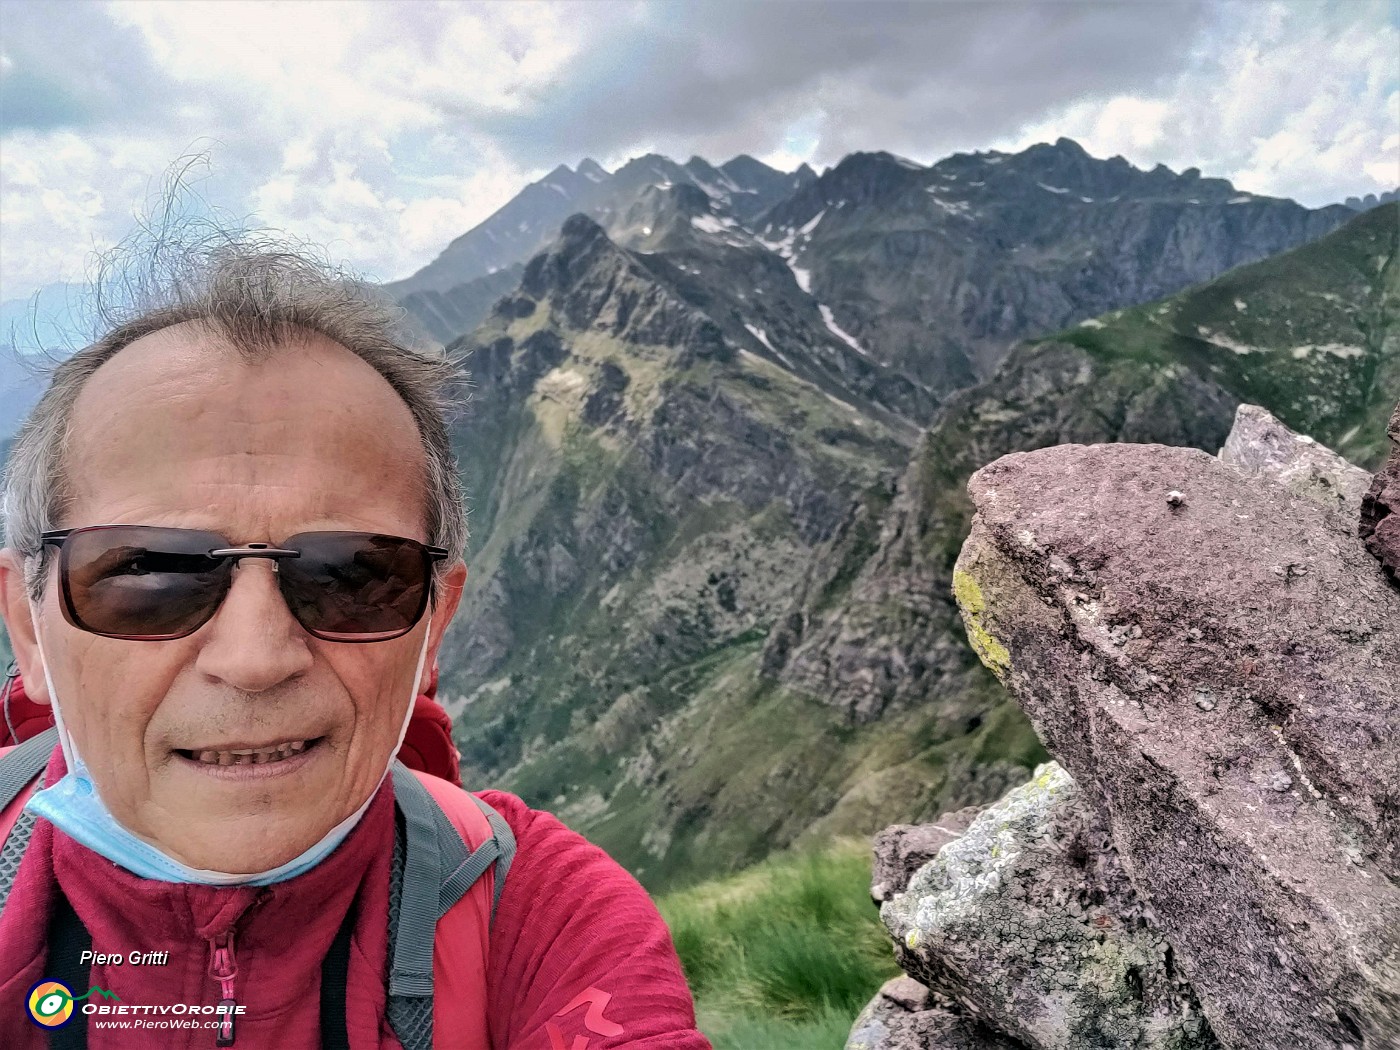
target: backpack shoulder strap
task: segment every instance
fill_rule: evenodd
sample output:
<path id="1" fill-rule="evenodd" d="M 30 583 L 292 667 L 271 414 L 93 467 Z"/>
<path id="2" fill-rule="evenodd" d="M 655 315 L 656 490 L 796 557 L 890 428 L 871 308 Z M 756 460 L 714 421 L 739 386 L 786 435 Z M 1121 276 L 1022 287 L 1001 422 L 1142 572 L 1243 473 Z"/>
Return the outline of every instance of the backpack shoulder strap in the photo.
<path id="1" fill-rule="evenodd" d="M 4 908 L 33 828 L 33 816 L 22 813 L 30 791 L 26 789 L 36 785 L 58 740 L 56 728 L 51 728 L 19 745 L 0 749 L 0 912 Z"/>
<path id="2" fill-rule="evenodd" d="M 506 821 L 490 806 L 464 789 L 395 762 L 392 773 L 401 829 L 396 845 L 390 896 L 390 946 L 389 1021 L 406 1050 L 425 1050 L 435 1044 L 487 1050 L 485 980 L 491 921 L 515 850 L 515 839 Z"/>
<path id="3" fill-rule="evenodd" d="M 58 741 L 57 727 L 51 727 L 18 745 L 0 749 L 0 809 L 8 809 L 24 788 L 31 781 L 45 768 L 48 759 Z"/>

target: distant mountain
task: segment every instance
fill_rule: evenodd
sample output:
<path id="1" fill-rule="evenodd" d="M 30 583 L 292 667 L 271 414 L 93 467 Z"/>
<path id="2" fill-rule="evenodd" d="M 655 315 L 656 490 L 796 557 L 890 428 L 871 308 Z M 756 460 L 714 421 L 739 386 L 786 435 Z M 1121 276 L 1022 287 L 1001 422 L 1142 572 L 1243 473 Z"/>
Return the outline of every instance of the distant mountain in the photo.
<path id="1" fill-rule="evenodd" d="M 1120 157 L 1097 160 L 1068 138 L 1015 153 L 956 154 L 926 169 L 887 153 L 853 154 L 762 216 L 760 236 L 802 273 L 813 296 L 829 306 L 840 325 L 881 361 L 903 371 L 937 398 L 989 376 L 1014 343 L 1131 303 L 1154 299 L 1320 236 L 1352 216 L 1339 206 L 1311 211 L 1290 201 L 1238 192 L 1224 179 L 1203 178 L 1195 168 L 1177 174 L 1160 165 L 1144 173 Z"/>
<path id="2" fill-rule="evenodd" d="M 806 165 L 790 176 L 743 155 L 717 168 L 697 156 L 684 166 L 658 155 L 644 155 L 610 173 L 588 158 L 575 170 L 561 164 L 542 179 L 530 185 L 478 226 L 452 241 L 436 260 L 406 279 L 387 284 L 384 289 L 397 298 L 422 290 L 446 291 L 525 261 L 556 239 L 564 219 L 575 213 L 584 213 L 603 223 L 629 206 L 633 198 L 647 187 L 684 183 L 697 186 L 744 216 L 756 215 L 803 181 L 816 177 Z"/>
<path id="3" fill-rule="evenodd" d="M 716 168 L 697 156 L 683 166 L 659 155 L 644 155 L 610 173 L 588 158 L 575 170 L 562 165 L 524 190 L 481 224 L 452 241 L 435 260 L 409 278 L 383 286 L 429 331 L 444 341 L 470 331 L 486 317 L 488 289 L 496 289 L 506 275 L 556 239 L 564 219 L 580 212 L 607 226 L 626 213 L 638 196 L 648 189 L 688 184 L 702 190 L 737 216 L 753 218 L 801 184 L 817 177 L 805 164 L 792 174 L 781 173 L 750 157 L 741 155 Z M 423 293 L 442 295 L 441 301 Z"/>
<path id="4" fill-rule="evenodd" d="M 46 363 L 39 359 L 17 353 L 12 347 L 0 345 L 0 440 L 14 437 L 22 423 L 40 399 L 47 384 L 47 377 L 38 369 Z"/>
<path id="5" fill-rule="evenodd" d="M 473 539 L 461 619 L 443 647 L 443 687 L 471 779 L 501 784 L 559 812 L 655 887 L 742 865 L 781 845 L 830 832 L 865 833 L 999 794 L 1042 756 L 1033 734 L 968 648 L 949 593 L 949 568 L 966 525 L 965 476 L 1002 452 L 1071 440 L 1150 440 L 1208 448 L 1222 440 L 1236 401 L 1247 393 L 1295 425 L 1301 397 L 1326 435 L 1339 440 L 1372 411 L 1363 372 L 1385 387 L 1390 351 L 1358 358 L 1324 348 L 1353 344 L 1339 325 L 1349 311 L 1373 311 L 1378 285 L 1337 275 L 1337 259 L 1371 252 L 1357 225 L 1264 264 L 1250 298 L 1264 312 L 1284 309 L 1264 289 L 1290 269 L 1294 340 L 1241 379 L 1230 368 L 1256 357 L 1220 346 L 1158 354 L 1096 352 L 1084 343 L 1137 316 L 1147 291 L 1203 273 L 1332 230 L 1355 213 L 1239 194 L 1221 181 L 1093 159 L 1066 142 L 1013 155 L 970 155 L 924 169 L 888 154 L 854 155 L 751 218 L 655 157 L 630 172 L 636 193 L 597 219 L 573 215 L 478 330 L 449 346 L 474 374 L 475 406 L 454 434 L 469 494 Z M 1002 296 L 1001 329 L 1059 337 L 1015 346 L 983 381 L 972 366 L 996 359 L 977 297 L 950 312 L 932 256 L 988 274 L 1010 269 L 1034 295 Z M 959 377 L 891 353 L 886 315 L 944 317 L 943 343 L 968 363 Z M 1203 304 L 1224 293 L 1204 283 L 1160 313 L 1257 347 L 1264 335 L 1206 322 Z M 1288 391 L 1267 386 L 1280 355 L 1297 362 L 1316 331 L 1318 362 L 1292 371 Z M 1114 305 L 1097 320 L 1076 315 L 1095 296 Z M 1334 314 L 1303 309 L 1338 297 Z M 1247 266 L 1219 279 L 1251 281 Z M 924 277 L 900 279 L 897 261 Z"/>
<path id="6" fill-rule="evenodd" d="M 781 618 L 765 644 L 763 670 L 775 683 L 818 697 L 860 721 L 881 721 L 930 706 L 958 709 L 959 679 L 978 663 L 962 641 L 962 627 L 953 602 L 951 572 L 971 517 L 965 482 L 977 468 L 1003 455 L 1052 445 L 1114 441 L 1147 442 L 1219 451 L 1240 401 L 1264 405 L 1288 423 L 1372 470 L 1384 460 L 1386 419 L 1400 394 L 1400 204 L 1366 213 L 1315 243 L 1237 270 L 1165 300 L 1118 311 L 1014 350 L 990 381 L 952 397 L 921 442 L 891 501 L 881 498 L 854 507 L 832 542 L 811 558 L 799 600 Z M 834 603 L 832 580 L 847 580 Z"/>
<path id="7" fill-rule="evenodd" d="M 18 298 L 0 302 L 0 440 L 11 437 L 40 398 L 47 383 L 45 370 L 50 364 L 49 357 L 61 358 L 86 342 L 88 333 L 84 314 L 87 293 L 83 286 L 59 282 L 45 286 L 28 298 Z"/>
<path id="8" fill-rule="evenodd" d="M 1323 235 L 1355 214 L 1340 205 L 1311 210 L 1289 201 L 1237 191 L 1227 180 L 1203 177 L 1198 170 L 1137 169 L 1121 157 L 1097 160 L 1069 139 L 1015 153 L 956 154 L 928 168 L 888 153 L 854 153 L 819 176 L 806 166 L 787 176 L 745 156 L 715 168 L 697 156 L 682 166 L 656 154 L 637 158 L 610 175 L 581 164 L 585 177 L 561 167 L 452 244 L 437 260 L 405 282 L 387 286 L 440 339 L 450 327 L 484 318 L 483 265 L 504 269 L 550 241 L 570 207 L 596 220 L 618 244 L 697 270 L 691 283 L 701 300 L 723 287 L 737 325 L 762 331 L 776 353 L 794 359 L 834 338 L 839 346 L 822 367 L 839 371 L 876 371 L 852 382 L 881 383 L 880 403 L 922 425 L 943 397 L 989 377 L 1012 345 L 1123 306 L 1151 300 Z M 451 315 L 405 290 L 431 288 L 468 305 Z M 805 318 L 821 321 L 814 341 Z"/>
<path id="9" fill-rule="evenodd" d="M 1355 211 L 1365 211 L 1387 203 L 1400 201 L 1400 188 L 1377 195 L 1373 193 L 1362 197 L 1348 197 L 1342 205 Z"/>

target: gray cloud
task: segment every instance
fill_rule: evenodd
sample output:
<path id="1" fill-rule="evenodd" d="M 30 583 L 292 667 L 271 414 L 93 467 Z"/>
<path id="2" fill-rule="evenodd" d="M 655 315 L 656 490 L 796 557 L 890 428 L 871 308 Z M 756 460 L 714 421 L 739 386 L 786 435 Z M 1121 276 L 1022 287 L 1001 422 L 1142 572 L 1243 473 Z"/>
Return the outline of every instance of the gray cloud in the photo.
<path id="1" fill-rule="evenodd" d="M 44 2 L 5 0 L 0 52 L 5 60 L 0 79 L 0 134 L 25 129 L 40 131 L 130 124 L 161 119 L 169 110 L 170 88 L 153 61 L 146 42 L 137 30 L 115 24 L 102 6 L 79 0 L 48 0 Z"/>
<path id="2" fill-rule="evenodd" d="M 853 150 L 886 149 L 927 163 L 960 149 L 1014 148 L 1068 134 L 1098 156 L 1124 155 L 1144 167 L 1160 161 L 1232 178 L 1251 191 L 1290 195 L 1312 205 L 1389 186 L 1397 149 L 1394 5 L 1386 1 L 1020 0 L 626 0 L 581 0 L 545 5 L 418 1 L 352 5 L 287 3 L 259 9 L 233 2 L 192 9 L 174 3 L 119 7 L 69 0 L 0 0 L 0 118 L 5 236 L 0 244 L 0 298 L 12 298 L 58 277 L 74 278 L 85 249 L 119 239 L 169 164 L 193 150 L 210 150 L 210 177 L 200 188 L 219 207 L 315 240 L 381 278 L 404 276 L 552 166 L 589 155 L 613 164 L 651 148 L 683 160 L 695 152 L 718 163 L 737 153 L 830 165 Z"/>
<path id="3" fill-rule="evenodd" d="M 721 154 L 778 147 L 793 121 L 815 114 L 808 128 L 819 139 L 814 160 L 828 163 L 855 149 L 894 149 L 934 157 L 952 148 L 1006 134 L 1055 106 L 1083 97 L 1146 88 L 1182 64 L 1206 18 L 1201 3 L 993 3 L 777 2 L 653 4 L 645 17 L 594 42 L 528 109 L 508 116 L 464 109 L 455 115 L 499 140 L 525 164 L 538 165 L 589 152 L 607 154 L 647 140 Z"/>

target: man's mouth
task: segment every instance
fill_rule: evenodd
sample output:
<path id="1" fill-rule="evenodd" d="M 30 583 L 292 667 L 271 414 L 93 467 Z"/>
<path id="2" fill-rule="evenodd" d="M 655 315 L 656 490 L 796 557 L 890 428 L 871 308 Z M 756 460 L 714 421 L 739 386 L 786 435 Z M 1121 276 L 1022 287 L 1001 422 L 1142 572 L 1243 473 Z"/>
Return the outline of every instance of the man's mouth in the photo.
<path id="1" fill-rule="evenodd" d="M 226 766 L 231 765 L 259 765 L 280 762 L 303 753 L 317 745 L 323 738 L 288 740 L 263 746 L 222 749 L 175 749 L 176 753 L 187 759 L 206 765 Z"/>

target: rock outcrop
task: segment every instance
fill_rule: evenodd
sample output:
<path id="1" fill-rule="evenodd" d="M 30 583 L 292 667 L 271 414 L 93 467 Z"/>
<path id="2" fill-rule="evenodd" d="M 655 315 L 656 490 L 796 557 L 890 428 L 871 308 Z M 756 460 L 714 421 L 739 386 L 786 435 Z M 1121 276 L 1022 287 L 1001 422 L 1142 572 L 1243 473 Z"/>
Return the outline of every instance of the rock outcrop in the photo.
<path id="1" fill-rule="evenodd" d="M 981 812 L 965 832 L 914 874 L 906 889 L 882 907 L 882 918 L 896 944 L 902 967 L 926 986 L 953 993 L 964 1015 L 1036 1048 L 1063 1050 L 1093 1046 L 1209 1050 L 1218 1046 L 1187 983 L 1174 965 L 1172 948 L 1123 870 L 1101 816 L 1081 798 L 1082 791 L 1057 764 L 1042 765 L 1033 780 Z"/>
<path id="2" fill-rule="evenodd" d="M 1258 410 L 1245 405 L 1219 459 L 1194 450 L 1145 445 L 1065 446 L 1004 457 L 974 475 L 969 487 L 977 513 L 954 576 L 969 640 L 1028 715 L 1058 765 L 982 812 L 929 862 L 906 875 L 877 867 L 883 916 L 905 970 L 941 1000 L 936 1007 L 1024 1048 L 1225 1047 L 1234 1050 L 1394 1050 L 1400 1040 L 1400 600 L 1366 546 L 1384 547 L 1393 481 L 1382 472 L 1368 491 L 1364 473 Z M 970 1045 L 922 1038 L 893 1005 L 876 998 L 850 1043 L 891 1050 Z M 862 1023 L 892 1034 L 882 1042 L 860 1034 Z"/>
<path id="3" fill-rule="evenodd" d="M 1388 427 L 1388 435 L 1393 444 L 1389 461 L 1375 477 L 1372 486 L 1363 499 L 1359 532 L 1369 550 L 1379 559 L 1390 578 L 1400 584 L 1400 405 L 1398 405 Z"/>

